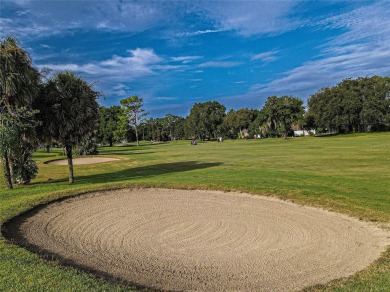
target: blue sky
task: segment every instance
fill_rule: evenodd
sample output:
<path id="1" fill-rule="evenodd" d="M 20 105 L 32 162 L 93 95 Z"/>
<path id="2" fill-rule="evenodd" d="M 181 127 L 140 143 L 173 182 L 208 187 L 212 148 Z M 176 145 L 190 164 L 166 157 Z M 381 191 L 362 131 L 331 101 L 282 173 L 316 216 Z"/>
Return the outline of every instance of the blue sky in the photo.
<path id="1" fill-rule="evenodd" d="M 194 103 L 215 99 L 229 108 L 261 108 L 269 95 L 294 95 L 304 100 L 323 87 L 335 85 L 343 79 L 373 75 L 390 76 L 390 1 L 181 1 L 92 1 L 42 1 L 26 0 L 8 1 L 0 0 L 0 38 L 10 35 L 16 36 L 32 57 L 34 65 L 41 69 L 47 67 L 54 71 L 71 70 L 94 84 L 94 88 L 105 95 L 98 101 L 103 106 L 119 105 L 119 100 L 132 95 L 138 95 L 144 99 L 145 108 L 154 118 L 170 113 L 186 116 Z"/>

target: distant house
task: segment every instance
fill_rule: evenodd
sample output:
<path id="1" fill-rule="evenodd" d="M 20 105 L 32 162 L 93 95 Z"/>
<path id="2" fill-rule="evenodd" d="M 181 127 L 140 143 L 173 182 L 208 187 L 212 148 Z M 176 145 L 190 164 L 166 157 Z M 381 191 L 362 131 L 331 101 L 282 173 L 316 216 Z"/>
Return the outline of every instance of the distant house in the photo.
<path id="1" fill-rule="evenodd" d="M 249 138 L 249 133 L 248 129 L 243 129 L 241 132 L 241 138 Z"/>
<path id="2" fill-rule="evenodd" d="M 314 128 L 313 130 L 294 130 L 294 137 L 307 136 L 311 135 L 309 134 L 314 134 L 315 136 L 316 132 Z"/>

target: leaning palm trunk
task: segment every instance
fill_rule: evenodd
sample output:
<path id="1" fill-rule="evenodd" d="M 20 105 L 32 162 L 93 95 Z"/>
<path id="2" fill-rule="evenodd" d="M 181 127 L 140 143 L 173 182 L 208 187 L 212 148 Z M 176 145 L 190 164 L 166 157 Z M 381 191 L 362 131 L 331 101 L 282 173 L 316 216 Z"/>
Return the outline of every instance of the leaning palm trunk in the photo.
<path id="1" fill-rule="evenodd" d="M 72 146 L 66 146 L 66 153 L 68 161 L 69 175 L 69 183 L 74 183 L 74 174 L 73 169 L 72 152 Z"/>
<path id="2" fill-rule="evenodd" d="M 4 176 L 7 188 L 9 189 L 13 189 L 13 186 L 11 178 L 11 173 L 9 164 L 8 151 L 6 150 L 4 151 L 3 160 Z"/>

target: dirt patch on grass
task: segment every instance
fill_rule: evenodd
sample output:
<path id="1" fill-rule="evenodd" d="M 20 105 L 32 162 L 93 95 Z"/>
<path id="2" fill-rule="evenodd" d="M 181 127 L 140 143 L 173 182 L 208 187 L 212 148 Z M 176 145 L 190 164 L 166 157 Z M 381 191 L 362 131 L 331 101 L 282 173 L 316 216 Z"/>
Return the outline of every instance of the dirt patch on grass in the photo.
<path id="1" fill-rule="evenodd" d="M 49 254 L 55 254 L 68 263 L 143 286 L 166 290 L 246 290 L 289 291 L 347 276 L 365 268 L 382 253 L 390 242 L 390 233 L 370 224 L 337 214 L 310 207 L 305 207 L 275 199 L 236 193 L 184 190 L 150 189 L 135 189 L 94 193 L 50 204 L 19 222 L 17 227 L 19 235 L 32 246 Z"/>
<path id="2" fill-rule="evenodd" d="M 73 158 L 72 160 L 74 165 L 79 165 L 94 164 L 107 162 L 120 160 L 121 159 L 106 157 L 85 157 L 81 158 Z M 47 164 L 60 165 L 68 165 L 68 163 L 67 159 L 60 159 L 62 160 L 58 160 L 48 161 Z"/>

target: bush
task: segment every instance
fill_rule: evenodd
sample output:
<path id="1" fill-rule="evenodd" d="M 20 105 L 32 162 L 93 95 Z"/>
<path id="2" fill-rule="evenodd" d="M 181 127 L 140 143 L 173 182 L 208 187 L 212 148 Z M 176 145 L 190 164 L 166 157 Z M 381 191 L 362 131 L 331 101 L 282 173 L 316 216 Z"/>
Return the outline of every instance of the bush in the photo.
<path id="1" fill-rule="evenodd" d="M 14 181 L 15 182 L 13 183 L 26 185 L 30 183 L 30 182 L 36 175 L 38 171 L 37 163 L 30 158 L 32 157 L 28 157 L 23 163 L 18 163 L 13 165 L 12 173 L 12 177 Z"/>
<path id="2" fill-rule="evenodd" d="M 85 139 L 83 139 L 83 140 L 78 147 L 77 151 L 76 149 L 76 154 L 81 155 L 95 155 L 99 153 L 98 150 L 98 146 L 96 137 L 89 137 Z"/>

